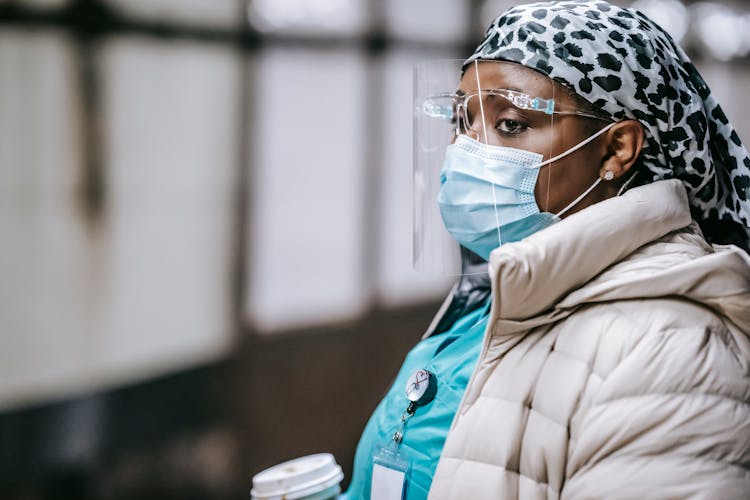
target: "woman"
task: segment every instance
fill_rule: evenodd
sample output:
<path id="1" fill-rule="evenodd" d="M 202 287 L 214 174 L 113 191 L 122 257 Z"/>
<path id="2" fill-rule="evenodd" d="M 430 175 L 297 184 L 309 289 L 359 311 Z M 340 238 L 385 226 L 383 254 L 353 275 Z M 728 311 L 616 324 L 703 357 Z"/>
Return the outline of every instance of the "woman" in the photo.
<path id="1" fill-rule="evenodd" d="M 598 1 L 544 3 L 515 7 L 496 19 L 476 52 L 467 60 L 456 97 L 457 137 L 447 150 L 439 202 L 447 230 L 465 247 L 466 266 L 474 269 L 489 261 L 487 281 L 467 271 L 422 341 L 410 352 L 393 386 L 370 419 L 358 447 L 348 498 L 384 497 L 388 492 L 410 498 L 750 498 L 750 202 L 750 158 L 729 121 L 689 59 L 664 31 L 640 13 Z M 544 112 L 556 118 L 543 124 L 538 117 L 544 99 L 487 120 L 486 88 L 535 96 L 553 84 L 555 103 Z M 501 185 L 488 173 L 520 162 L 519 172 L 534 171 L 534 210 L 521 212 L 496 202 L 508 192 L 521 197 L 519 185 Z M 465 202 L 488 184 L 495 202 Z M 495 217 L 499 241 L 476 219 Z M 403 390 L 422 386 L 407 399 Z M 472 105 L 464 96 L 481 96 Z"/>

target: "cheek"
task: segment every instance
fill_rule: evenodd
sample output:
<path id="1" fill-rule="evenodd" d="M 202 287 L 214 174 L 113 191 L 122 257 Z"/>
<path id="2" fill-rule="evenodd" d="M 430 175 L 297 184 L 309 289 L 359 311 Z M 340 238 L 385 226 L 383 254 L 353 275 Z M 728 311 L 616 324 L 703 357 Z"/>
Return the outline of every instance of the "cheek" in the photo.
<path id="1" fill-rule="evenodd" d="M 559 212 L 584 191 L 595 181 L 598 174 L 598 169 L 590 154 L 583 150 L 572 154 L 540 169 L 535 188 L 535 196 L 539 210 L 554 213 Z"/>
<path id="2" fill-rule="evenodd" d="M 560 169 L 564 166 L 561 160 L 553 164 L 544 166 L 540 170 L 535 188 L 535 198 L 540 211 L 554 213 L 561 197 L 562 182 L 565 177 L 560 174 Z"/>
<path id="3" fill-rule="evenodd" d="M 597 140 L 569 154 L 551 164 L 545 166 L 540 169 L 535 188 L 535 197 L 540 211 L 557 213 L 588 188 L 598 175 L 599 164 Z M 537 138 L 546 140 L 546 150 L 541 149 L 537 151 L 545 151 L 545 159 L 561 154 L 583 141 L 589 137 L 586 131 L 568 124 L 568 128 L 558 126 L 556 135 L 551 132 Z"/>
<path id="4" fill-rule="evenodd" d="M 511 147 L 522 149 L 536 153 L 541 154 L 545 160 L 554 156 L 557 147 L 555 134 L 548 128 L 534 130 L 529 134 L 519 137 Z"/>
<path id="5" fill-rule="evenodd" d="M 593 165 L 593 151 L 594 145 L 590 144 L 540 169 L 535 188 L 535 198 L 540 211 L 556 213 L 561 210 L 586 187 L 577 192 L 581 184 L 585 184 L 590 177 L 588 168 Z M 528 142 L 528 149 L 538 152 L 544 155 L 545 160 L 560 154 L 589 137 L 577 128 L 567 129 L 558 127 L 557 129 L 548 128 L 537 132 Z M 563 133 L 567 130 L 575 133 Z"/>

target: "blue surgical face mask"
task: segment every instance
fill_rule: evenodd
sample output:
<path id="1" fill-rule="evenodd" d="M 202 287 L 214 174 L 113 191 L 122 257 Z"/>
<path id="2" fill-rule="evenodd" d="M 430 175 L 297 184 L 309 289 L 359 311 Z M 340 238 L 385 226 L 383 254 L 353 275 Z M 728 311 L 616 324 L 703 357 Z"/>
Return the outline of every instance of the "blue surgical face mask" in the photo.
<path id="1" fill-rule="evenodd" d="M 464 135 L 459 136 L 454 143 L 448 146 L 441 175 L 441 187 L 437 200 L 446 229 L 460 244 L 487 260 L 491 251 L 502 244 L 520 240 L 557 222 L 562 214 L 570 209 L 597 186 L 601 178 L 564 209 L 556 214 L 540 212 L 533 194 L 541 167 L 565 156 L 582 147 L 611 128 L 614 122 L 567 151 L 544 162 L 541 154 L 518 149 L 487 145 Z"/>

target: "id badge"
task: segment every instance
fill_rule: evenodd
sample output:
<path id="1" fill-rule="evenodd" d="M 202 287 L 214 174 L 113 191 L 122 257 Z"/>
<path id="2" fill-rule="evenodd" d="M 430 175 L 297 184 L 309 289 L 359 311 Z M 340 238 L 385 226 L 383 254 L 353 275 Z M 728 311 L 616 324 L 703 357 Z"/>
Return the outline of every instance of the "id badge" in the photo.
<path id="1" fill-rule="evenodd" d="M 400 446 L 403 440 L 406 424 L 415 413 L 418 407 L 426 405 L 434 399 L 437 391 L 437 383 L 435 375 L 426 369 L 419 369 L 408 379 L 405 391 L 409 404 L 400 419 L 400 426 L 386 446 L 382 447 L 373 457 L 370 500 L 403 500 L 406 496 L 409 481 L 410 467 L 410 460 Z"/>
<path id="2" fill-rule="evenodd" d="M 373 458 L 371 490 L 370 497 L 371 500 L 403 500 L 406 495 L 409 471 L 409 462 L 403 453 L 388 447 L 381 449 Z"/>

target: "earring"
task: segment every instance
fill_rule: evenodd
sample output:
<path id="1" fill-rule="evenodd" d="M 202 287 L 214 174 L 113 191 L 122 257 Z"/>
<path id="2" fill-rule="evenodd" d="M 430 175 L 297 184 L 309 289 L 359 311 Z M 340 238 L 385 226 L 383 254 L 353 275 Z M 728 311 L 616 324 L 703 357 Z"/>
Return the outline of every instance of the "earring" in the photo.
<path id="1" fill-rule="evenodd" d="M 610 170 L 605 171 L 604 180 L 609 181 L 613 180 L 615 176 L 614 172 Z"/>

